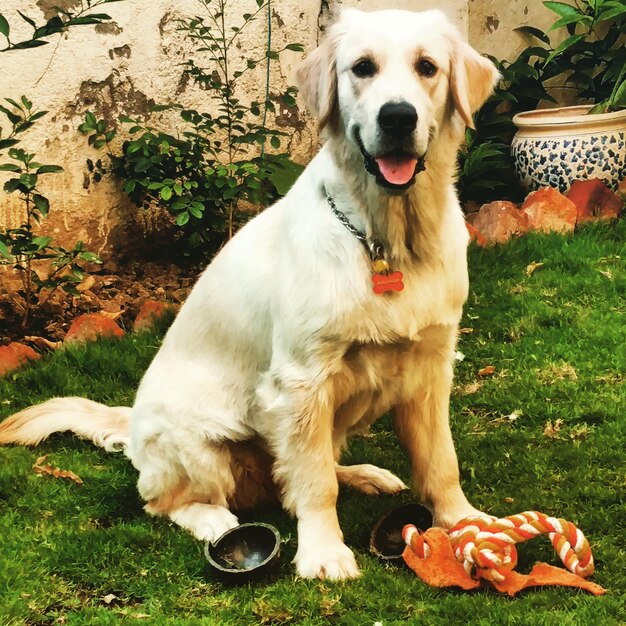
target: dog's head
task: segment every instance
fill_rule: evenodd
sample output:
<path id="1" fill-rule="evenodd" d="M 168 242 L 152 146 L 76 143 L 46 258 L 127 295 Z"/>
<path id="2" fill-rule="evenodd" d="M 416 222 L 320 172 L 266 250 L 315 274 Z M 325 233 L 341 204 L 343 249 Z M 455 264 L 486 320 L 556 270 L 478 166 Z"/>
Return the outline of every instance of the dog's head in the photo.
<path id="1" fill-rule="evenodd" d="M 398 192 L 408 189 L 424 166 L 424 160 L 431 142 L 445 124 L 457 114 L 467 126 L 473 126 L 472 115 L 490 95 L 498 76 L 495 66 L 463 41 L 455 27 L 438 11 L 416 12 L 391 10 L 368 13 L 352 9 L 343 12 L 339 20 L 330 28 L 324 43 L 309 55 L 299 70 L 298 79 L 301 92 L 310 110 L 318 117 L 321 128 L 326 127 L 335 135 L 341 134 L 362 154 L 365 167 L 381 187 Z"/>

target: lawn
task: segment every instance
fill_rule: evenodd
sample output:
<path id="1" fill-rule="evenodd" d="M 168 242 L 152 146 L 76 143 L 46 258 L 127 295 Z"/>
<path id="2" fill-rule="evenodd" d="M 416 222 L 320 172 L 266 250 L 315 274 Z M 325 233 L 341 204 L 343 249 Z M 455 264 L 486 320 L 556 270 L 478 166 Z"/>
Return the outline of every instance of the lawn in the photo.
<path id="1" fill-rule="evenodd" d="M 355 549 L 364 575 L 357 581 L 342 583 L 296 580 L 290 561 L 295 551 L 295 522 L 280 510 L 263 510 L 241 518 L 276 524 L 284 539 L 281 570 L 272 580 L 232 590 L 215 582 L 205 564 L 200 543 L 166 520 L 145 516 L 135 488 L 136 473 L 125 458 L 106 453 L 68 435 L 56 436 L 36 449 L 0 448 L 0 624 L 111 624 L 115 623 L 236 625 L 259 624 L 415 624 L 624 625 L 626 580 L 625 504 L 626 454 L 624 314 L 626 287 L 624 259 L 625 220 L 611 226 L 588 226 L 574 236 L 530 235 L 497 248 L 470 250 L 471 293 L 465 312 L 459 348 L 465 359 L 458 362 L 451 416 L 466 494 L 476 506 L 499 516 L 535 509 L 571 520 L 582 528 L 592 545 L 597 565 L 594 580 L 611 591 L 601 598 L 571 589 L 548 588 L 528 591 L 513 599 L 486 590 L 470 593 L 428 588 L 406 569 L 382 565 L 367 550 L 369 529 L 384 512 L 411 496 L 373 498 L 345 489 L 339 495 L 339 514 L 347 543 Z M 0 382 L 0 417 L 53 395 L 83 395 L 106 403 L 129 404 L 142 373 L 158 346 L 160 333 L 143 334 L 81 347 L 70 347 Z M 408 479 L 408 465 L 396 442 L 387 417 L 375 425 L 371 436 L 353 441 L 346 462 L 374 462 Z M 521 545 L 519 571 L 528 571 L 536 559 L 560 564 L 546 537 Z M 32 464 L 43 453 L 51 464 L 78 473 L 85 485 L 33 473 Z M 492 365 L 496 373 L 480 378 L 478 371 Z M 544 263 L 528 275 L 531 262 Z"/>

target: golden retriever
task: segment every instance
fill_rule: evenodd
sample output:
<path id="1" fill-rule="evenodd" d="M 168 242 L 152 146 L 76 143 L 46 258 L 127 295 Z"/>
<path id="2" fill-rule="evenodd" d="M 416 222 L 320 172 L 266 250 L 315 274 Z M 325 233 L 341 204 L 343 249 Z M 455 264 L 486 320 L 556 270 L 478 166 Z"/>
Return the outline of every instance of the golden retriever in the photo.
<path id="1" fill-rule="evenodd" d="M 277 498 L 298 520 L 298 547 L 295 562 L 299 576 L 335 579 L 353 578 L 360 574 L 352 551 L 344 543 L 336 512 L 339 482 L 369 493 L 393 493 L 406 487 L 390 472 L 370 465 L 340 466 L 340 455 L 350 434 L 364 430 L 383 413 L 391 411 L 397 432 L 410 457 L 416 494 L 433 509 L 436 523 L 446 527 L 475 512 L 460 489 L 457 459 L 450 431 L 448 411 L 457 328 L 468 292 L 466 253 L 468 237 L 454 187 L 457 151 L 474 113 L 490 94 L 499 75 L 491 62 L 469 47 L 440 11 L 414 12 L 391 10 L 369 13 L 347 9 L 299 69 L 300 92 L 328 139 L 287 195 L 243 227 L 207 267 L 181 310 L 142 381 L 133 408 L 112 408 L 79 398 L 56 398 L 18 413 L 0 425 L 0 443 L 35 444 L 55 431 L 70 430 L 108 449 L 122 446 L 139 473 L 138 488 L 149 513 L 165 515 L 203 541 L 211 541 L 239 523 L 232 511 Z"/>

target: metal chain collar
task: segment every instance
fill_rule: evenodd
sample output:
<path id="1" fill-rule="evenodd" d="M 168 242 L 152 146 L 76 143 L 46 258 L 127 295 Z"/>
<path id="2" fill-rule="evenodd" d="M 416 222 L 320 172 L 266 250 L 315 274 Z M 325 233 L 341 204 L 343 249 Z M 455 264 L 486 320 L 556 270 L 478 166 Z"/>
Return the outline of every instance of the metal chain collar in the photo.
<path id="1" fill-rule="evenodd" d="M 356 228 L 349 220 L 345 214 L 338 209 L 333 199 L 324 187 L 323 191 L 326 196 L 329 205 L 333 213 L 346 228 L 351 233 L 364 245 L 369 254 L 371 260 L 374 261 L 385 259 L 385 251 L 383 246 L 380 241 L 376 239 L 368 240 L 366 234 Z"/>

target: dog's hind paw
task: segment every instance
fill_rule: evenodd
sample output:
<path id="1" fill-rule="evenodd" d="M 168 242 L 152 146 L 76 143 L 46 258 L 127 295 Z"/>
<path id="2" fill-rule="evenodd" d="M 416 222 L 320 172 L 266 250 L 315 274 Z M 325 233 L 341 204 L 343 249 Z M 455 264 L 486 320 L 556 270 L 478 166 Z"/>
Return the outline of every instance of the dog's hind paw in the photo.
<path id="1" fill-rule="evenodd" d="M 358 490 L 369 495 L 394 494 L 407 489 L 407 487 L 402 480 L 389 471 L 370 464 L 363 464 L 351 466 L 336 466 L 337 479 L 340 483 Z"/>
<path id="2" fill-rule="evenodd" d="M 294 561 L 299 576 L 303 578 L 315 578 L 333 580 L 353 579 L 361 576 L 353 552 L 344 544 L 339 542 L 332 547 L 326 546 L 315 546 L 311 549 L 304 550 L 299 548 Z"/>

